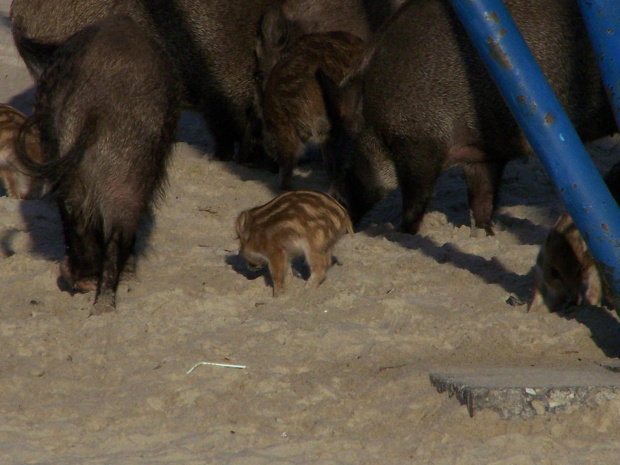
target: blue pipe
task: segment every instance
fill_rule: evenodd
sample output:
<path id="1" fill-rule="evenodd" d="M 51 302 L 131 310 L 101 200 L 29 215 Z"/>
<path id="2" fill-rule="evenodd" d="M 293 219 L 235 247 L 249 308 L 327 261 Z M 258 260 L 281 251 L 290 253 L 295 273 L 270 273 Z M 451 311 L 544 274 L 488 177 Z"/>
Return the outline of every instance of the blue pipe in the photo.
<path id="1" fill-rule="evenodd" d="M 501 0 L 449 0 L 471 38 L 533 149 L 537 154 L 585 240 L 611 288 L 620 296 L 620 211 L 576 132 L 542 73 L 510 15 Z"/>
<path id="2" fill-rule="evenodd" d="M 580 9 L 594 50 L 609 99 L 613 109 L 616 124 L 620 127 L 620 0 L 579 0 Z"/>

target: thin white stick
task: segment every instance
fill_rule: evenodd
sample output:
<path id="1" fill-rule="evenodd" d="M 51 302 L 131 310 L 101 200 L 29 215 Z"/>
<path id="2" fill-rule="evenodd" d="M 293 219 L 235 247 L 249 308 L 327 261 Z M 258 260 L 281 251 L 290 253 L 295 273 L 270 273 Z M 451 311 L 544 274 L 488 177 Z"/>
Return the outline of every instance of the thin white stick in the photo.
<path id="1" fill-rule="evenodd" d="M 196 368 L 201 365 L 207 365 L 223 367 L 227 368 L 240 369 L 244 369 L 247 367 L 244 365 L 237 365 L 225 364 L 210 362 L 199 362 L 189 369 L 186 373 L 188 375 Z"/>

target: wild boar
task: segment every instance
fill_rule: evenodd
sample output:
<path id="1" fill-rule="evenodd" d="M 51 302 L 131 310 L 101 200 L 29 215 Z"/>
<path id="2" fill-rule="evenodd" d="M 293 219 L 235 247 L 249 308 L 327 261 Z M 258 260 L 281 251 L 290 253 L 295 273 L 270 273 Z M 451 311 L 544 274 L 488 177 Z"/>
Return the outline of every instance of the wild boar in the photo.
<path id="1" fill-rule="evenodd" d="M 339 87 L 322 78 L 334 130 L 333 138 L 339 167 L 330 192 L 347 206 L 355 223 L 388 193 L 397 179 L 402 195 L 402 230 L 413 235 L 417 232 L 441 170 L 460 165 L 465 173 L 468 199 L 475 226 L 492 235 L 492 216 L 503 171 L 507 161 L 530 154 L 531 148 L 496 87 L 462 25 L 447 0 L 411 0 L 396 13 L 359 61 L 359 65 Z M 581 137 L 588 140 L 616 132 L 612 114 L 576 0 L 521 1 L 505 0 L 506 5 L 555 93 Z"/>
<path id="2" fill-rule="evenodd" d="M 127 261 L 133 255 L 137 231 L 142 220 L 163 193 L 167 165 L 180 112 L 181 90 L 169 55 L 128 16 L 110 16 L 89 26 L 72 36 L 56 50 L 50 63 L 40 76 L 34 102 L 34 113 L 29 122 L 39 127 L 45 160 L 42 164 L 33 160 L 22 150 L 18 150 L 20 161 L 32 174 L 49 182 L 55 191 L 63 226 L 66 258 L 61 266 L 61 274 L 79 293 L 96 289 L 94 314 L 115 310 L 118 281 Z"/>
<path id="3" fill-rule="evenodd" d="M 70 35 L 90 24 L 112 14 L 126 14 L 151 34 L 171 56 L 175 67 L 183 82 L 185 101 L 200 110 L 214 137 L 216 157 L 229 160 L 235 152 L 235 144 L 240 142 L 246 128 L 254 97 L 255 46 L 259 20 L 269 6 L 282 3 L 282 0 L 73 0 L 13 0 L 10 15 L 15 44 L 35 78 L 49 59 L 55 47 Z M 286 14 L 304 19 L 300 27 L 304 29 L 333 30 L 340 22 L 353 23 L 365 28 L 371 27 L 387 5 L 400 0 L 379 0 L 371 2 L 372 7 L 366 7 L 367 0 L 286 0 Z"/>
<path id="4" fill-rule="evenodd" d="M 297 256 L 304 256 L 312 274 L 306 284 L 316 288 L 323 282 L 327 269 L 332 265 L 332 250 L 342 235 L 346 233 L 353 234 L 352 224 L 346 210 L 331 196 L 319 192 L 299 190 L 287 192 L 276 197 L 266 204 L 241 212 L 236 219 L 236 229 L 240 242 L 240 255 L 245 258 L 250 269 L 259 269 L 267 263 L 273 282 L 273 294 L 275 298 L 283 292 L 286 276 L 290 272 L 291 260 Z"/>

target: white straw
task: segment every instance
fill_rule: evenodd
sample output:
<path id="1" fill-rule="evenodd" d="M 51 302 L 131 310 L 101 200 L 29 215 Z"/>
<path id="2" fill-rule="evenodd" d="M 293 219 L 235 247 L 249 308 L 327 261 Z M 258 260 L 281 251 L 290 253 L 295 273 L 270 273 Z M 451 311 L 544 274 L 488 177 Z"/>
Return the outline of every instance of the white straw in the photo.
<path id="1" fill-rule="evenodd" d="M 199 362 L 189 369 L 186 373 L 188 375 L 196 368 L 201 365 L 207 365 L 223 367 L 227 368 L 240 369 L 244 369 L 247 367 L 244 365 L 237 365 L 225 364 L 210 362 Z"/>

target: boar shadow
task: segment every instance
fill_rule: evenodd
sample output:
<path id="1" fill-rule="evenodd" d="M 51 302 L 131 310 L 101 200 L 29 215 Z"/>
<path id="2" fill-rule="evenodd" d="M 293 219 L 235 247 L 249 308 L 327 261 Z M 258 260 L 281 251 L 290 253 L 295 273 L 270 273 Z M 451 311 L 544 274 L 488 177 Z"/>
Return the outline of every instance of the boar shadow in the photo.
<path id="1" fill-rule="evenodd" d="M 225 262 L 232 267 L 234 271 L 243 276 L 249 280 L 254 280 L 262 276 L 266 287 L 272 287 L 273 283 L 267 265 L 258 270 L 254 271 L 249 269 L 246 265 L 245 259 L 238 254 L 231 254 L 226 256 Z"/>
<path id="2" fill-rule="evenodd" d="M 203 117 L 197 112 L 189 110 L 181 111 L 176 137 L 176 141 L 186 143 L 190 145 L 195 146 L 206 155 L 214 154 L 215 148 L 215 143 L 211 132 L 207 126 Z"/>
<path id="3" fill-rule="evenodd" d="M 9 29 L 11 28 L 11 21 L 9 16 L 7 15 L 2 15 L 0 18 L 0 24 L 6 28 Z"/>
<path id="4" fill-rule="evenodd" d="M 524 313 L 533 293 L 533 266 L 525 276 L 506 269 L 500 260 L 494 258 L 489 260 L 479 256 L 460 251 L 456 244 L 448 243 L 440 246 L 430 238 L 425 236 L 404 234 L 397 231 L 390 231 L 377 234 L 382 236 L 391 241 L 399 243 L 405 248 L 418 251 L 442 264 L 451 264 L 457 268 L 466 270 L 482 278 L 488 284 L 498 284 L 511 295 L 505 303 L 522 306 Z M 603 352 L 606 356 L 614 358 L 620 356 L 620 324 L 607 310 L 595 307 L 582 306 L 569 313 L 565 312 L 557 312 L 558 316 L 570 320 L 575 320 L 587 327 L 591 333 L 591 339 Z M 367 232 L 372 236 L 372 230 Z"/>
<path id="5" fill-rule="evenodd" d="M 31 239 L 31 252 L 45 260 L 59 262 L 64 258 L 65 244 L 61 219 L 54 194 L 50 194 L 38 200 L 20 200 L 19 210 L 24 224 L 24 231 L 27 231 Z M 155 224 L 154 215 L 150 211 L 143 219 L 137 233 L 135 251 L 135 261 L 136 267 L 141 257 L 145 255 L 148 249 L 149 239 Z M 0 236 L 0 253 L 7 258 L 17 253 L 12 243 L 15 237 L 20 231 L 16 229 L 9 229 Z M 67 284 L 59 278 L 58 283 L 60 290 L 69 290 Z"/>
<path id="6" fill-rule="evenodd" d="M 479 256 L 459 250 L 458 244 L 446 243 L 440 246 L 433 239 L 426 236 L 404 234 L 397 231 L 389 231 L 378 234 L 390 241 L 395 242 L 408 249 L 418 251 L 431 258 L 440 264 L 450 264 L 457 268 L 465 270 L 481 278 L 488 284 L 498 284 L 507 292 L 516 297 L 517 301 L 525 305 L 531 295 L 533 288 L 533 274 L 532 270 L 523 276 L 509 270 L 495 257 L 489 260 Z M 372 230 L 367 233 L 373 235 Z"/>

